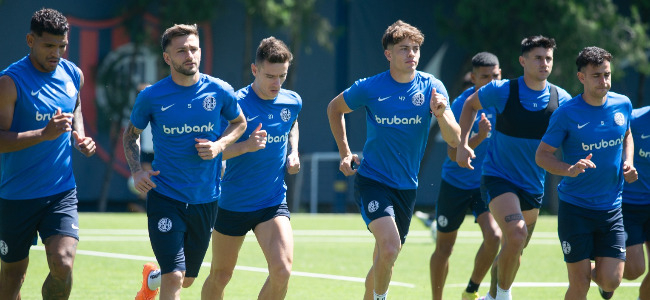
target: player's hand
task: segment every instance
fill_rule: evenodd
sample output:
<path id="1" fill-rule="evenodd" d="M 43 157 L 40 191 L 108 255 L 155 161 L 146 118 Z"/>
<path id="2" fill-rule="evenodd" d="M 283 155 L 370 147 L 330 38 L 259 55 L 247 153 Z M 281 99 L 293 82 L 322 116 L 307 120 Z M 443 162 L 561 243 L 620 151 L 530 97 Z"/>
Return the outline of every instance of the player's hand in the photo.
<path id="1" fill-rule="evenodd" d="M 77 131 L 73 131 L 72 134 L 74 138 L 75 142 L 74 147 L 78 150 L 83 154 L 88 157 L 89 157 L 95 154 L 96 148 L 96 147 L 95 143 L 91 137 L 81 137 Z"/>
<path id="2" fill-rule="evenodd" d="M 146 170 L 141 170 L 133 174 L 134 185 L 136 190 L 140 192 L 145 194 L 153 188 L 156 188 L 156 184 L 151 180 L 151 176 L 156 176 L 160 174 L 160 171 Z"/>
<path id="3" fill-rule="evenodd" d="M 57 108 L 56 113 L 52 117 L 47 124 L 42 130 L 42 136 L 47 140 L 53 140 L 59 137 L 63 133 L 72 131 L 72 123 L 73 113 L 62 113 L 61 108 Z"/>
<path id="4" fill-rule="evenodd" d="M 435 117 L 441 117 L 444 113 L 447 107 L 447 100 L 444 96 L 444 95 L 437 93 L 436 89 L 434 87 L 432 90 L 432 94 L 430 102 L 430 108 L 433 113 Z"/>
<path id="5" fill-rule="evenodd" d="M 298 152 L 294 152 L 290 154 L 289 154 L 287 158 L 286 169 L 287 167 L 287 172 L 290 174 L 297 174 L 300 170 L 300 161 L 299 157 Z"/>
<path id="6" fill-rule="evenodd" d="M 248 139 L 245 141 L 246 145 L 247 152 L 254 152 L 265 148 L 267 141 L 267 133 L 265 130 L 261 130 L 262 124 L 260 122 L 256 129 L 250 134 Z"/>
<path id="7" fill-rule="evenodd" d="M 569 173 L 567 176 L 571 177 L 575 177 L 582 173 L 584 173 L 586 168 L 596 168 L 595 164 L 591 159 L 593 155 L 590 153 L 586 158 L 582 159 L 581 159 L 575 164 L 570 167 L 569 168 Z"/>
<path id="8" fill-rule="evenodd" d="M 623 164 L 624 178 L 627 183 L 631 183 L 637 180 L 638 178 L 638 173 L 634 166 L 630 164 L 626 161 L 625 160 Z"/>
<path id="9" fill-rule="evenodd" d="M 467 168 L 473 170 L 474 170 L 474 168 L 471 164 L 472 159 L 476 157 L 473 150 L 467 144 L 463 145 L 462 144 L 457 147 L 456 152 L 456 161 L 460 167 Z"/>
<path id="10" fill-rule="evenodd" d="M 197 143 L 195 146 L 201 159 L 206 160 L 210 160 L 216 158 L 223 150 L 223 148 L 219 142 L 212 142 L 206 139 L 198 138 L 194 138 Z"/>
<path id="11" fill-rule="evenodd" d="M 358 167 L 360 164 L 360 160 L 357 154 L 352 154 L 347 156 L 346 156 L 341 159 L 339 169 L 345 176 L 348 176 L 356 174 L 357 170 L 352 168 L 352 163 L 354 162 Z"/>
<path id="12" fill-rule="evenodd" d="M 478 134 L 484 138 L 486 138 L 491 130 L 492 128 L 491 122 L 489 120 L 486 116 L 485 113 L 481 113 L 481 117 L 479 123 L 479 130 Z"/>

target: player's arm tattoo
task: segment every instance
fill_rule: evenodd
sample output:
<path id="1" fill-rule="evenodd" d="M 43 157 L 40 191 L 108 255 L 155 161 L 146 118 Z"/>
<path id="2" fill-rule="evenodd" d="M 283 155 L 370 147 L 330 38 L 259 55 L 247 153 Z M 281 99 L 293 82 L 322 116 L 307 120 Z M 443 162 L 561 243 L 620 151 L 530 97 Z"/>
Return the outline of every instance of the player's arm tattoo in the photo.
<path id="1" fill-rule="evenodd" d="M 140 152 L 139 137 L 143 130 L 136 128 L 133 124 L 129 122 L 129 124 L 123 135 L 123 145 L 126 159 L 129 166 L 132 174 L 142 170 L 140 159 Z"/>
<path id="2" fill-rule="evenodd" d="M 520 213 L 515 213 L 517 214 L 512 214 L 505 217 L 505 222 L 508 223 L 514 221 L 522 220 L 524 219 L 522 214 Z"/>

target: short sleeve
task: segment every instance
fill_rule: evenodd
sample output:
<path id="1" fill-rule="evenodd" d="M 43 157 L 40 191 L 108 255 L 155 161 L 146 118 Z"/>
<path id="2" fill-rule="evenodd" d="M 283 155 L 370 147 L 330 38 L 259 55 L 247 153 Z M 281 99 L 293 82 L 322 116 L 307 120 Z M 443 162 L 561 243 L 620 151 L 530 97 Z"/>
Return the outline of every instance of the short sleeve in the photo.
<path id="1" fill-rule="evenodd" d="M 149 102 L 146 96 L 148 94 L 143 91 L 137 96 L 130 118 L 131 123 L 137 128 L 144 130 L 148 124 L 151 120 L 150 107 Z"/>
<path id="2" fill-rule="evenodd" d="M 366 106 L 367 96 L 365 87 L 366 79 L 362 79 L 357 81 L 350 87 L 343 92 L 343 96 L 345 101 L 347 105 L 350 109 L 355 110 L 362 106 Z"/>
<path id="3" fill-rule="evenodd" d="M 564 110 L 558 108 L 551 116 L 547 130 L 542 139 L 543 142 L 555 148 L 559 148 L 567 135 L 566 117 L 564 117 Z"/>

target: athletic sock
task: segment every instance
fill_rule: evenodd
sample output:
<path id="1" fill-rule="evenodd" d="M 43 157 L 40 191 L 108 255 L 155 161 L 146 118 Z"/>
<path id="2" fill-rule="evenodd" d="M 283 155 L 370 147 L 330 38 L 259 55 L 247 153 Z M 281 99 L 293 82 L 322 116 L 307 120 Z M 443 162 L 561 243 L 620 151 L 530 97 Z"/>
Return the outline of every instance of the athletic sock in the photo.
<path id="1" fill-rule="evenodd" d="M 478 291 L 480 284 L 481 283 L 475 283 L 470 279 L 466 289 L 466 292 L 470 293 L 474 293 Z"/>
<path id="2" fill-rule="evenodd" d="M 378 295 L 373 289 L 374 299 L 375 300 L 387 300 L 388 298 L 387 299 L 388 289 L 384 294 Z"/>
<path id="3" fill-rule="evenodd" d="M 506 290 L 502 289 L 497 285 L 497 294 L 495 300 L 512 300 L 511 294 L 511 290 L 509 289 Z"/>
<path id="4" fill-rule="evenodd" d="M 149 273 L 147 282 L 149 290 L 155 290 L 161 286 L 161 271 L 162 270 L 159 269 L 152 271 Z"/>

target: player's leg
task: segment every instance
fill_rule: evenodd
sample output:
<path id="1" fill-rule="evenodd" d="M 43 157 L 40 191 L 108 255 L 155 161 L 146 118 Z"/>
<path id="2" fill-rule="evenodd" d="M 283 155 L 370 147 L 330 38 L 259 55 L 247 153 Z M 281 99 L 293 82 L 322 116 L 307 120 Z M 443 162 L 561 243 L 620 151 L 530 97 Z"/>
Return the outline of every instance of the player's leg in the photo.
<path id="1" fill-rule="evenodd" d="M 475 257 L 474 266 L 466 292 L 475 292 L 478 290 L 478 286 L 484 279 L 491 267 L 495 259 L 498 252 L 501 239 L 501 230 L 489 211 L 481 213 L 477 218 L 477 222 L 482 230 L 483 241 Z M 470 285 L 476 285 L 476 287 L 470 287 Z M 467 289 L 472 288 L 471 291 Z"/>
<path id="2" fill-rule="evenodd" d="M 42 293 L 43 299 L 67 299 L 71 291 L 73 278 L 72 273 L 78 240 L 72 237 L 60 235 L 55 235 L 48 238 L 45 242 L 45 248 L 49 269 L 50 271 L 42 287 Z"/>
<path id="3" fill-rule="evenodd" d="M 29 257 L 16 262 L 9 263 L 4 261 L 0 261 L 0 299 L 20 299 L 20 290 L 25 279 L 27 269 L 29 261 Z"/>
<path id="4" fill-rule="evenodd" d="M 201 294 L 203 299 L 224 299 L 224 291 L 226 286 L 232 277 L 236 264 L 238 258 L 238 254 L 245 239 L 245 235 L 239 236 L 233 236 L 225 235 L 215 230 L 212 232 L 212 260 L 209 274 L 203 285 Z"/>
<path id="5" fill-rule="evenodd" d="M 458 231 L 456 230 L 450 232 L 446 232 L 438 231 L 438 237 L 436 241 L 436 247 L 430 258 L 430 272 L 431 284 L 433 299 L 442 299 L 444 287 L 449 268 L 449 258 L 456 240 Z"/>
<path id="6" fill-rule="evenodd" d="M 38 229 L 44 242 L 49 271 L 42 288 L 43 299 L 67 299 L 71 293 L 73 278 L 73 267 L 78 241 L 78 235 L 79 225 L 77 207 L 76 189 L 71 190 L 57 195 L 56 198 L 47 208 L 48 213 L 44 216 Z"/>
<path id="7" fill-rule="evenodd" d="M 592 272 L 592 279 L 599 287 L 603 298 L 608 299 L 612 296 L 614 291 L 621 283 L 624 271 L 624 266 L 626 258 L 625 237 L 622 209 L 620 207 L 610 211 L 603 211 L 591 212 L 588 216 L 592 218 L 592 223 L 597 230 L 594 234 L 594 248 L 593 255 L 595 258 L 595 266 Z"/>
<path id="8" fill-rule="evenodd" d="M 461 189 L 449 183 L 443 179 L 441 181 L 436 210 L 436 225 L 438 228 L 438 237 L 436 240 L 436 246 L 430 258 L 430 274 L 433 299 L 442 299 L 443 291 L 449 268 L 449 257 L 451 256 L 457 236 L 457 232 L 464 220 L 466 211 L 471 207 L 473 198 L 474 190 L 469 190 Z M 478 193 L 479 198 L 481 193 Z"/>
<path id="9" fill-rule="evenodd" d="M 591 278 L 591 263 L 589 259 L 584 259 L 577 262 L 570 263 L 566 263 L 567 267 L 568 277 L 569 281 L 569 285 L 566 293 L 565 294 L 565 300 L 586 300 L 586 296 L 589 289 L 590 282 Z"/>
<path id="10" fill-rule="evenodd" d="M 490 204 L 490 210 L 501 230 L 503 234 L 503 244 L 499 253 L 497 276 L 498 288 L 505 290 L 509 290 L 514 280 L 519 265 L 520 257 L 528 236 L 528 232 L 524 216 L 520 208 L 519 198 L 513 193 L 508 192 L 500 195 L 491 200 Z"/>
<path id="11" fill-rule="evenodd" d="M 628 280 L 634 280 L 638 278 L 645 273 L 645 255 L 643 247 L 643 243 L 639 244 L 633 245 L 626 247 L 626 258 L 623 277 Z"/>
<path id="12" fill-rule="evenodd" d="M 647 273 L 640 286 L 639 291 L 639 299 L 642 300 L 650 300 L 650 277 Z M 648 254 L 650 257 L 650 242 L 645 242 L 645 247 Z"/>
<path id="13" fill-rule="evenodd" d="M 400 236 L 397 227 L 393 218 L 388 216 L 373 220 L 369 225 L 369 228 L 375 238 L 376 244 L 376 252 L 372 269 L 372 280 L 374 293 L 378 295 L 385 294 L 388 290 L 390 279 L 391 281 L 393 267 L 396 260 L 401 249 L 401 245 Z M 369 291 L 365 291 L 367 296 Z M 369 292 L 372 296 L 372 291 Z"/>
<path id="14" fill-rule="evenodd" d="M 269 275 L 259 294 L 258 299 L 284 299 L 286 295 L 293 262 L 293 238 L 291 225 L 287 216 L 279 216 L 259 224 L 255 228 L 255 234 L 267 261 L 269 271 Z"/>

